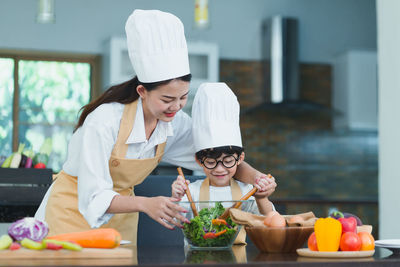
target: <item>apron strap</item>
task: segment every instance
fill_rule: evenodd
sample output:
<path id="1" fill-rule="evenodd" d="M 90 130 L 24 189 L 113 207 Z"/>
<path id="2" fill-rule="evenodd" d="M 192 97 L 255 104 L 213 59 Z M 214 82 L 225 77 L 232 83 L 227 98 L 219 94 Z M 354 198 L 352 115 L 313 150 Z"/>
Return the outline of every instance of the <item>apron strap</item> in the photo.
<path id="1" fill-rule="evenodd" d="M 242 193 L 240 188 L 239 185 L 235 179 L 231 178 L 230 185 L 231 183 L 231 188 L 232 200 L 238 200 L 242 197 Z"/>
<path id="2" fill-rule="evenodd" d="M 163 143 L 159 144 L 158 144 L 156 148 L 156 152 L 155 155 L 156 157 L 163 154 L 166 144 L 166 142 Z"/>
<path id="3" fill-rule="evenodd" d="M 137 108 L 138 100 L 137 100 L 133 102 L 125 105 L 123 113 L 120 124 L 118 135 L 116 142 L 112 151 L 112 155 L 122 158 L 126 157 L 127 148 L 128 150 L 128 145 L 126 144 L 126 140 L 127 140 L 133 128 L 134 122 L 135 121 Z"/>
<path id="4" fill-rule="evenodd" d="M 208 177 L 202 182 L 200 189 L 199 198 L 200 201 L 209 201 L 209 193 L 210 181 Z M 239 186 L 239 185 L 235 179 L 231 178 L 230 180 L 230 184 L 231 190 L 232 200 L 238 200 L 241 198 L 242 194 L 241 190 Z"/>

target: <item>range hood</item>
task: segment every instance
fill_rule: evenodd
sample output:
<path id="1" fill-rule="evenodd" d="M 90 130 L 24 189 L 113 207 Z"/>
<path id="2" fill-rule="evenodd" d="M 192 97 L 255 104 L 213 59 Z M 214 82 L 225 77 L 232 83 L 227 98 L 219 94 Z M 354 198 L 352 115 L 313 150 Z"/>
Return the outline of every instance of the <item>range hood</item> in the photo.
<path id="1" fill-rule="evenodd" d="M 297 19 L 280 16 L 274 16 L 263 21 L 262 34 L 262 54 L 264 78 L 263 84 L 264 90 L 264 103 L 271 103 L 275 104 L 295 101 L 299 101 L 299 75 L 298 52 L 298 23 Z"/>
<path id="2" fill-rule="evenodd" d="M 298 19 L 280 16 L 274 16 L 263 21 L 262 28 L 262 47 L 263 79 L 263 98 L 260 104 L 244 109 L 241 113 L 262 112 L 267 111 L 285 113 L 289 115 L 305 113 L 311 115 L 318 114 L 324 116 L 332 117 L 342 114 L 327 106 L 301 98 L 300 93 L 299 69 L 300 65 L 298 59 Z"/>

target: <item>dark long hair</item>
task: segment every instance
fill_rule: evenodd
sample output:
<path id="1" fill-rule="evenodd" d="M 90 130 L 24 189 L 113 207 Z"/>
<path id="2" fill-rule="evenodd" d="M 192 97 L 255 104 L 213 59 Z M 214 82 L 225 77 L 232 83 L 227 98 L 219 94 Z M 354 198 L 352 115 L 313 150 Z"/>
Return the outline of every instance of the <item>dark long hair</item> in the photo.
<path id="1" fill-rule="evenodd" d="M 131 103 L 135 101 L 140 97 L 136 90 L 137 86 L 141 85 L 144 86 L 147 91 L 151 91 L 155 89 L 159 86 L 167 84 L 173 80 L 180 80 L 190 82 L 192 76 L 193 75 L 189 74 L 184 76 L 173 79 L 150 83 L 144 83 L 140 82 L 136 75 L 134 78 L 123 83 L 112 86 L 108 89 L 100 96 L 81 108 L 80 111 L 82 111 L 77 124 L 74 129 L 74 133 L 80 126 L 82 126 L 87 116 L 99 106 L 105 103 L 117 102 L 123 104 L 127 104 Z"/>

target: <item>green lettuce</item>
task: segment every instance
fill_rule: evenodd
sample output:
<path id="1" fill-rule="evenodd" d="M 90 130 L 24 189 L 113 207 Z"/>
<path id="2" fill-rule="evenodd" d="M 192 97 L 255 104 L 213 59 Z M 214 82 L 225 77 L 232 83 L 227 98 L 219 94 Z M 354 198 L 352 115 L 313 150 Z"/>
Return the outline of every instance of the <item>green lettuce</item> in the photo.
<path id="1" fill-rule="evenodd" d="M 217 202 L 213 208 L 204 208 L 200 211 L 198 216 L 194 217 L 188 224 L 186 222 L 184 225 L 183 231 L 186 237 L 191 244 L 195 246 L 202 247 L 223 247 L 228 245 L 232 242 L 236 235 L 238 228 L 236 224 L 232 221 L 230 217 L 226 220 L 228 224 L 231 228 L 223 224 L 219 225 L 212 225 L 212 220 L 217 218 L 226 210 L 220 202 Z M 204 239 L 204 235 L 208 232 L 215 231 L 216 233 L 224 230 L 228 230 L 225 233 L 213 239 Z"/>

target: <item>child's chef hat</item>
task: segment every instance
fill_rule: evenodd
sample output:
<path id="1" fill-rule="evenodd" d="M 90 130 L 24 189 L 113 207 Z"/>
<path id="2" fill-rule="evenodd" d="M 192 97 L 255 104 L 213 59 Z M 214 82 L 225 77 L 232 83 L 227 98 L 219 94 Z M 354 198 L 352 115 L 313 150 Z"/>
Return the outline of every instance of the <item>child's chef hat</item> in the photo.
<path id="1" fill-rule="evenodd" d="M 184 27 L 181 21 L 175 15 L 157 10 L 141 10 L 137 9 L 131 14 L 126 23 L 125 29 L 127 37 L 127 44 L 130 59 L 139 81 L 146 83 L 156 82 L 180 77 L 190 73 L 188 56 L 187 45 L 184 33 Z"/>
<path id="2" fill-rule="evenodd" d="M 204 149 L 230 145 L 242 147 L 241 132 L 240 133 L 239 119 L 240 107 L 237 98 L 230 88 L 224 83 L 203 83 L 200 86 L 195 96 L 192 108 L 193 131 L 194 145 L 197 152 Z"/>

